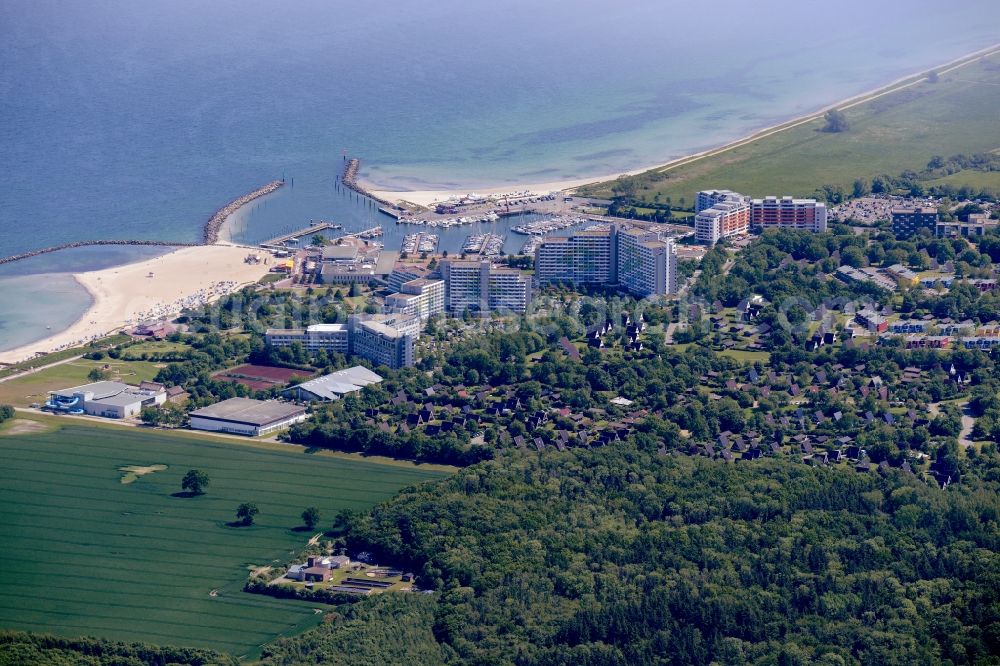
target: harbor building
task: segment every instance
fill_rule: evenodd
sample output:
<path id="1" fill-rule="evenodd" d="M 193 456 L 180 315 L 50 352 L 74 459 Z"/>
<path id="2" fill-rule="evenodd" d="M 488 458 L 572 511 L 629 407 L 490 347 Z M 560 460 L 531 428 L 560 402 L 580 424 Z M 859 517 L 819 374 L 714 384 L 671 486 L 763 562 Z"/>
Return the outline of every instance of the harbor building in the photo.
<path id="1" fill-rule="evenodd" d="M 352 315 L 348 321 L 350 353 L 370 361 L 376 366 L 383 365 L 393 369 L 413 366 L 415 361 L 414 344 L 420 333 L 421 323 L 420 318 L 410 315 L 395 314 L 383 315 Z"/>
<path id="2" fill-rule="evenodd" d="M 932 233 L 936 233 L 938 222 L 938 212 L 936 208 L 928 206 L 923 207 L 895 208 L 891 209 L 892 231 L 897 238 L 908 238 L 917 234 L 923 229 L 927 229 Z"/>
<path id="3" fill-rule="evenodd" d="M 445 281 L 437 279 L 418 278 L 401 284 L 398 293 L 387 296 L 385 300 L 384 311 L 391 314 L 407 314 L 417 316 L 420 320 L 425 322 L 430 318 L 443 312 L 445 307 Z"/>
<path id="4" fill-rule="evenodd" d="M 540 283 L 570 282 L 575 285 L 620 285 L 632 293 L 640 297 L 673 293 L 677 290 L 676 263 L 676 251 L 672 240 L 662 238 L 657 231 L 636 227 L 619 228 L 611 224 L 609 228 L 578 231 L 566 236 L 545 238 L 537 248 L 535 261 L 536 277 Z"/>
<path id="5" fill-rule="evenodd" d="M 306 407 L 275 401 L 264 401 L 245 398 L 233 398 L 190 412 L 190 424 L 192 429 L 216 432 L 222 432 L 256 437 L 269 434 L 307 420 Z"/>
<path id="6" fill-rule="evenodd" d="M 526 311 L 531 299 L 531 287 L 530 278 L 515 269 L 495 267 L 488 261 L 471 261 L 446 259 L 441 261 L 441 271 L 445 286 L 445 309 L 452 314 L 460 314 L 468 310 L 472 312 L 485 312 L 504 309 L 519 313 Z"/>
<path id="7" fill-rule="evenodd" d="M 325 401 L 331 401 L 339 399 L 349 393 L 359 391 L 365 386 L 379 383 L 383 380 L 381 376 L 362 366 L 354 366 L 291 387 L 281 392 L 284 397 L 302 402 Z"/>
<path id="8" fill-rule="evenodd" d="M 265 336 L 266 343 L 270 346 L 278 348 L 287 347 L 297 342 L 308 352 L 314 354 L 321 350 L 346 354 L 349 350 L 349 336 L 348 327 L 344 324 L 316 324 L 303 329 L 267 329 Z"/>
<path id="9" fill-rule="evenodd" d="M 748 198 L 737 194 L 730 193 L 721 195 L 721 199 L 709 207 L 697 212 L 695 219 L 695 236 L 698 241 L 713 245 L 721 240 L 745 235 L 749 232 L 751 207 Z"/>
<path id="10" fill-rule="evenodd" d="M 751 203 L 751 227 L 756 230 L 777 229 L 789 229 L 810 231 L 818 233 L 827 231 L 827 209 L 825 204 L 818 202 L 814 199 L 800 199 L 789 196 L 780 197 L 769 196 L 762 199 L 753 199 Z"/>
<path id="11" fill-rule="evenodd" d="M 45 404 L 46 409 L 53 412 L 78 415 L 88 415 L 109 418 L 122 419 L 138 416 L 144 407 L 152 407 L 164 404 L 168 398 L 164 385 L 152 382 L 143 382 L 137 386 L 114 381 L 101 381 L 66 389 L 51 392 Z"/>

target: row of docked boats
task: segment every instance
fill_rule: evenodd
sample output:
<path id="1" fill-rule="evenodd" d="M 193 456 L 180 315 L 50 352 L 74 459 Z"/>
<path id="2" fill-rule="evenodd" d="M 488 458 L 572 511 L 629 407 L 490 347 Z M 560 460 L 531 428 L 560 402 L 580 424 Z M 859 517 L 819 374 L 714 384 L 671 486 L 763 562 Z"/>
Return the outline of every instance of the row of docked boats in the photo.
<path id="1" fill-rule="evenodd" d="M 512 227 L 511 231 L 522 235 L 541 236 L 558 231 L 587 222 L 587 218 L 579 217 L 559 216 L 531 222 Z"/>
<path id="2" fill-rule="evenodd" d="M 468 216 L 439 219 L 421 219 L 413 217 L 401 217 L 396 220 L 397 224 L 425 225 L 431 227 L 447 228 L 478 223 L 492 223 L 498 221 L 501 217 L 495 212 L 491 211 L 481 216 Z"/>
<path id="3" fill-rule="evenodd" d="M 419 232 L 417 233 L 409 234 L 404 237 L 401 247 L 401 251 L 407 253 L 432 253 L 437 250 L 439 239 L 438 235 L 425 232 Z"/>

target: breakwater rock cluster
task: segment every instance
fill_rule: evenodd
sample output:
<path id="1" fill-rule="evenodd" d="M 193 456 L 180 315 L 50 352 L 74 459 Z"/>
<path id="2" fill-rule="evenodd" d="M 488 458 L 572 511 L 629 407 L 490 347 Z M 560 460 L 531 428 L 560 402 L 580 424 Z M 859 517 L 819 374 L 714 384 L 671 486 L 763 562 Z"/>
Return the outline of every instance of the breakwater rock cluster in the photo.
<path id="1" fill-rule="evenodd" d="M 387 200 L 378 197 L 366 190 L 358 183 L 357 179 L 361 161 L 357 158 L 350 158 L 346 165 L 341 180 L 342 184 L 349 189 L 380 204 L 393 209 L 398 208 L 395 204 Z"/>
<path id="2" fill-rule="evenodd" d="M 273 181 L 259 188 L 232 201 L 217 211 L 207 222 L 203 231 L 203 242 L 207 245 L 218 243 L 220 229 L 228 216 L 234 213 L 243 206 L 258 198 L 274 192 L 285 184 L 284 179 Z"/>
<path id="3" fill-rule="evenodd" d="M 62 250 L 80 247 L 104 245 L 158 246 L 167 247 L 182 247 L 191 246 L 197 244 L 180 242 L 141 240 L 121 240 L 117 239 L 109 240 L 98 240 L 78 241 L 31 251 L 20 254 L 0 258 L 0 264 L 4 264 Z"/>

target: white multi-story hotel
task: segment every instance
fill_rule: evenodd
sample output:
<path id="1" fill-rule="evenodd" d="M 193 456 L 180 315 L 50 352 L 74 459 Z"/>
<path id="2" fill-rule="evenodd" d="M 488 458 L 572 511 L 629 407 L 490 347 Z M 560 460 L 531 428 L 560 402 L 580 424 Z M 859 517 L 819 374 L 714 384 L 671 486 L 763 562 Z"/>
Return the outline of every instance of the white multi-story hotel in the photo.
<path id="1" fill-rule="evenodd" d="M 348 321 L 351 353 L 372 362 L 376 366 L 383 365 L 395 369 L 412 366 L 415 362 L 414 351 L 414 342 L 419 337 L 421 326 L 420 318 L 410 315 L 352 315 Z"/>
<path id="2" fill-rule="evenodd" d="M 617 278 L 616 260 L 617 228 L 613 225 L 609 230 L 580 230 L 565 236 L 554 236 L 546 237 L 536 250 L 536 275 L 540 282 L 569 282 L 575 285 L 588 284 L 606 284 L 615 283 Z"/>
<path id="3" fill-rule="evenodd" d="M 677 289 L 676 267 L 677 263 L 675 250 L 672 239 L 660 240 L 660 236 L 656 232 L 635 228 L 622 230 L 618 235 L 617 265 L 618 269 L 618 283 L 634 295 L 641 297 L 674 293 Z"/>
<path id="4" fill-rule="evenodd" d="M 376 364 L 396 368 L 413 365 L 414 359 L 413 342 L 419 337 L 422 321 L 416 314 L 397 313 L 378 315 L 352 315 L 346 324 L 323 324 L 310 326 L 305 329 L 268 329 L 265 338 L 268 345 L 277 348 L 287 347 L 297 342 L 307 351 L 313 354 L 321 350 L 346 354 L 350 353 L 367 359 Z"/>
<path id="5" fill-rule="evenodd" d="M 784 228 L 817 232 L 824 232 L 827 228 L 827 209 L 824 203 L 818 202 L 814 199 L 799 199 L 788 196 L 781 197 L 769 196 L 762 199 L 753 199 L 751 205 L 751 228 L 763 230 L 774 228 Z"/>
<path id="6" fill-rule="evenodd" d="M 663 240 L 658 232 L 637 227 L 619 230 L 615 224 L 608 229 L 579 231 L 567 236 L 546 238 L 536 250 L 536 276 L 540 283 L 569 282 L 575 284 L 619 284 L 638 296 L 675 293 L 677 287 L 676 272 L 676 256 L 672 240 Z"/>
<path id="7" fill-rule="evenodd" d="M 307 352 L 314 353 L 323 350 L 328 352 L 349 353 L 349 333 L 346 324 L 316 324 L 303 329 L 267 329 L 265 337 L 266 343 L 270 346 L 278 348 L 287 347 L 298 341 Z"/>
<path id="8" fill-rule="evenodd" d="M 495 267 L 490 270 L 488 277 L 488 306 L 490 311 L 509 311 L 521 314 L 526 312 L 531 296 L 531 282 L 529 278 L 518 270 L 511 268 L 501 268 Z"/>
<path id="9" fill-rule="evenodd" d="M 749 198 L 730 190 L 706 190 L 704 191 L 699 191 L 696 196 L 695 212 L 698 213 L 709 208 L 723 201 L 740 200 L 745 200 Z"/>
<path id="10" fill-rule="evenodd" d="M 525 313 L 531 298 L 531 282 L 529 277 L 514 269 L 494 267 L 487 261 L 463 261 L 446 259 L 441 261 L 441 271 L 445 286 L 445 309 L 452 314 L 461 314 L 467 310 L 473 312 L 484 312 L 505 309 L 518 313 Z"/>
<path id="11" fill-rule="evenodd" d="M 749 232 L 751 208 L 749 198 L 726 190 L 716 191 L 699 191 L 695 220 L 695 234 L 698 241 L 713 245 L 723 239 L 744 235 Z M 712 204 L 701 209 L 702 203 Z"/>
<path id="12" fill-rule="evenodd" d="M 445 303 L 445 284 L 443 280 L 434 280 L 423 278 L 419 278 L 407 282 L 400 285 L 400 293 L 390 295 L 386 297 L 384 309 L 386 313 L 407 314 L 416 316 L 422 321 L 426 321 L 430 318 L 444 311 Z"/>

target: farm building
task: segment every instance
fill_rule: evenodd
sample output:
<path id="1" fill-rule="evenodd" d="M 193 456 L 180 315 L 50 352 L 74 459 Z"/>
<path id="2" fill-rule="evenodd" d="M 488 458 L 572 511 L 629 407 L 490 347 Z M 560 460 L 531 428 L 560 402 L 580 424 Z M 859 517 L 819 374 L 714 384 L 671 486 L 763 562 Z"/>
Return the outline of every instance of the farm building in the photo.
<path id="1" fill-rule="evenodd" d="M 379 375 L 361 366 L 355 366 L 288 388 L 282 393 L 286 397 L 304 402 L 337 400 L 345 394 L 361 390 L 364 386 L 381 382 L 383 378 Z"/>
<path id="2" fill-rule="evenodd" d="M 103 381 L 51 392 L 45 406 L 48 410 L 59 413 L 80 414 L 121 419 L 138 415 L 144 407 L 161 405 L 166 401 L 167 395 L 163 386 L 152 382 L 143 382 L 141 386 L 136 386 L 114 381 Z"/>
<path id="3" fill-rule="evenodd" d="M 191 428 L 201 430 L 231 433 L 252 436 L 265 435 L 306 420 L 306 408 L 276 401 L 265 401 L 243 398 L 232 398 L 190 413 Z"/>

